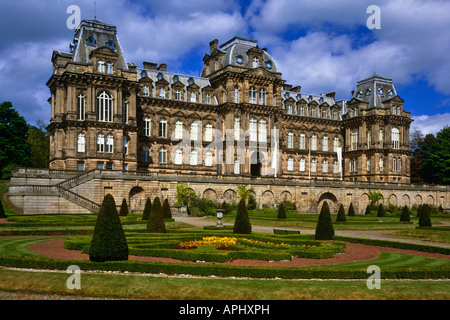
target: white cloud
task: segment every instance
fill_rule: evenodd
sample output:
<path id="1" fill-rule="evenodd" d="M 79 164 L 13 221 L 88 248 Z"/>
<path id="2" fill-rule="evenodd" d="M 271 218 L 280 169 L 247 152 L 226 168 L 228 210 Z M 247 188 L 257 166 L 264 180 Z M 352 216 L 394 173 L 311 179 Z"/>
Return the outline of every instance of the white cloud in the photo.
<path id="1" fill-rule="evenodd" d="M 411 133 L 415 129 L 419 130 L 425 135 L 430 133 L 436 135 L 436 133 L 446 126 L 450 126 L 450 113 L 445 113 L 441 114 L 438 114 L 431 116 L 426 115 L 412 116 L 412 118 L 414 121 L 411 125 Z"/>

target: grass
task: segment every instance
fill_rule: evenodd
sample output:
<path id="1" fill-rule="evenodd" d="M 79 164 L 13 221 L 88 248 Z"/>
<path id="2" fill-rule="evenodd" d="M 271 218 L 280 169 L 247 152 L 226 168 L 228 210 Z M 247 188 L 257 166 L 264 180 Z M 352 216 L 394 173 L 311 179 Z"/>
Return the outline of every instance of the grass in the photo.
<path id="1" fill-rule="evenodd" d="M 403 238 L 414 239 L 418 239 L 426 241 L 430 241 L 444 243 L 450 243 L 450 227 L 445 228 L 443 227 L 441 228 L 426 228 L 428 229 L 422 228 L 416 229 L 402 230 L 391 233 L 389 235 Z"/>

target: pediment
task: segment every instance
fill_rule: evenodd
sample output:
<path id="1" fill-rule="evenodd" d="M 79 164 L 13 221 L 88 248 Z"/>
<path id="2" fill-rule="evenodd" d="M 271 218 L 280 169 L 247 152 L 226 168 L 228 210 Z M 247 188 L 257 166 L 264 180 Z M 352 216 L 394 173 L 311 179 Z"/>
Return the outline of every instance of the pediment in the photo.
<path id="1" fill-rule="evenodd" d="M 177 111 L 171 115 L 173 116 L 171 117 L 180 117 L 184 118 L 185 116 L 185 114 L 181 111 L 177 110 L 179 111 Z"/>
<path id="2" fill-rule="evenodd" d="M 284 101 L 286 102 L 284 103 L 290 103 L 295 104 L 295 99 L 294 99 L 291 97 L 290 97 Z"/>
<path id="3" fill-rule="evenodd" d="M 402 103 L 405 101 L 399 96 L 397 95 L 391 98 L 389 99 L 383 101 L 385 102 L 390 101 Z"/>
<path id="4" fill-rule="evenodd" d="M 216 119 L 213 115 L 210 114 L 206 115 L 204 118 L 203 116 L 203 120 L 207 120 L 216 121 Z"/>
<path id="5" fill-rule="evenodd" d="M 165 109 L 161 109 L 157 112 L 156 113 L 156 114 L 162 116 L 166 116 L 170 117 L 172 115 Z"/>
<path id="6" fill-rule="evenodd" d="M 188 117 L 186 118 L 197 119 L 201 120 L 201 116 L 198 114 L 194 112 L 195 113 L 192 113 L 186 116 Z"/>
<path id="7" fill-rule="evenodd" d="M 91 51 L 90 57 L 98 55 L 98 56 L 103 55 L 111 56 L 114 57 L 118 57 L 118 55 L 115 51 L 111 49 L 107 46 L 102 46 Z"/>
<path id="8" fill-rule="evenodd" d="M 260 77 L 263 77 L 277 79 L 277 77 L 272 73 L 268 71 L 265 68 L 261 67 L 257 67 L 259 68 L 254 68 L 247 71 L 243 73 L 244 75 Z"/>
<path id="9" fill-rule="evenodd" d="M 155 84 L 158 86 L 168 86 L 169 84 L 169 82 L 163 78 L 161 79 L 156 81 Z"/>

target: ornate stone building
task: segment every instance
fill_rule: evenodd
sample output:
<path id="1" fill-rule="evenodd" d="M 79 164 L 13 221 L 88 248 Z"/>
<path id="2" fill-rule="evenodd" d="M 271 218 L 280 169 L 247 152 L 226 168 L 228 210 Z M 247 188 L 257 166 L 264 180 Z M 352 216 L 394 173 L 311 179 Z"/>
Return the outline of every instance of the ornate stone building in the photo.
<path id="1" fill-rule="evenodd" d="M 277 64 L 267 51 L 258 47 L 257 41 L 236 37 L 221 45 L 215 40 L 210 43 L 210 52 L 203 57 L 204 66 L 200 77 L 170 73 L 165 64 L 144 62 L 142 68 L 126 61 L 119 44 L 116 27 L 97 21 L 84 20 L 76 31 L 70 53 L 53 52 L 53 74 L 47 84 L 50 89 L 51 119 L 48 129 L 51 136 L 50 169 L 87 171 L 93 169 L 158 172 L 175 172 L 220 175 L 272 176 L 304 180 L 311 179 L 409 183 L 409 139 L 410 113 L 403 109 L 403 100 L 399 97 L 391 80 L 375 75 L 358 82 L 350 100 L 335 101 L 335 93 L 315 95 L 301 92 L 301 87 L 286 84 L 277 68 Z M 338 156 L 338 148 L 342 148 L 342 157 Z"/>

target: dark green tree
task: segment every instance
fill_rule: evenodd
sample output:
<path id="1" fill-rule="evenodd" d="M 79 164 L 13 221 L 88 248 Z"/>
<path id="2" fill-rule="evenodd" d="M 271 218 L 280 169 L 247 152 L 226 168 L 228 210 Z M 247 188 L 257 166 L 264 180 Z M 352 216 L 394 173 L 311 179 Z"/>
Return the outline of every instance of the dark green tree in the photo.
<path id="1" fill-rule="evenodd" d="M 6 218 L 6 216 L 1 200 L 0 201 L 0 218 Z"/>
<path id="2" fill-rule="evenodd" d="M 128 247 L 124 231 L 122 227 L 113 196 L 111 194 L 107 194 L 104 198 L 98 214 L 89 251 L 89 259 L 96 262 L 128 260 Z"/>
<path id="3" fill-rule="evenodd" d="M 404 221 L 409 222 L 410 220 L 410 213 L 408 207 L 405 205 L 402 210 L 402 215 L 401 213 L 400 221 Z"/>
<path id="4" fill-rule="evenodd" d="M 331 216 L 329 208 L 328 203 L 325 201 L 320 212 L 315 232 L 315 239 L 318 240 L 332 240 L 334 235 L 334 230 L 332 225 Z"/>
<path id="5" fill-rule="evenodd" d="M 41 120 L 36 121 L 36 126 L 29 126 L 27 134 L 28 135 L 27 142 L 31 148 L 30 161 L 30 166 L 34 168 L 48 168 L 49 164 L 50 140 L 48 133 L 46 129 L 46 124 Z"/>
<path id="6" fill-rule="evenodd" d="M 172 218 L 172 214 L 170 205 L 168 199 L 166 198 L 163 203 L 163 217 L 166 218 Z"/>
<path id="7" fill-rule="evenodd" d="M 383 204 L 380 204 L 378 207 L 377 213 L 377 217 L 384 217 L 385 215 L 385 210 Z"/>
<path id="8" fill-rule="evenodd" d="M 283 203 L 282 201 L 279 205 L 277 215 L 277 219 L 286 219 L 286 211 Z"/>
<path id="9" fill-rule="evenodd" d="M 123 199 L 119 213 L 119 216 L 127 216 L 129 213 L 129 211 L 126 199 L 124 197 Z"/>
<path id="10" fill-rule="evenodd" d="M 424 153 L 423 173 L 425 181 L 429 183 L 442 184 L 446 185 L 450 184 L 450 126 L 445 126 L 442 130 L 437 133 L 435 139 L 433 139 L 428 151 Z M 428 135 L 425 138 L 423 143 L 426 143 Z M 430 177 L 427 181 L 428 175 Z"/>
<path id="11" fill-rule="evenodd" d="M 338 211 L 338 212 L 337 216 L 336 221 L 340 221 L 345 222 L 346 220 L 345 210 L 343 204 L 340 204 Z"/>
<path id="12" fill-rule="evenodd" d="M 352 203 L 351 202 L 348 210 L 348 216 L 355 216 L 355 211 Z"/>
<path id="13" fill-rule="evenodd" d="M 159 197 L 156 197 L 153 202 L 152 207 L 149 218 L 148 217 L 147 228 L 147 232 L 154 233 L 166 233 L 163 211 Z"/>
<path id="14" fill-rule="evenodd" d="M 248 215 L 248 213 L 247 208 L 244 197 L 243 199 L 242 197 L 238 204 L 236 217 L 235 220 L 233 231 L 234 234 L 250 234 L 252 229 Z"/>
<path id="15" fill-rule="evenodd" d="M 146 200 L 146 201 L 143 213 L 142 220 L 148 220 L 150 215 L 150 213 L 152 209 L 152 204 L 150 199 L 149 196 Z"/>
<path id="16" fill-rule="evenodd" d="M 420 146 L 424 139 L 424 136 L 420 130 L 414 127 L 414 129 L 410 135 L 410 148 L 411 152 L 410 169 L 410 179 L 411 183 L 418 183 L 423 184 L 424 182 L 420 174 L 420 172 L 423 162 L 423 155 Z"/>
<path id="17" fill-rule="evenodd" d="M 370 211 L 370 205 L 371 204 L 367 205 L 365 211 L 365 215 L 370 215 L 371 211 L 370 213 L 371 209 Z"/>
<path id="18" fill-rule="evenodd" d="M 419 226 L 424 227 L 431 227 L 432 225 L 430 217 L 431 209 L 427 204 L 423 204 L 418 214 L 419 220 Z"/>

